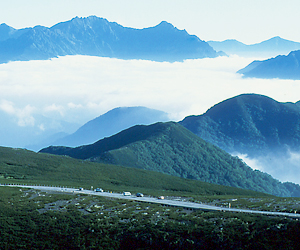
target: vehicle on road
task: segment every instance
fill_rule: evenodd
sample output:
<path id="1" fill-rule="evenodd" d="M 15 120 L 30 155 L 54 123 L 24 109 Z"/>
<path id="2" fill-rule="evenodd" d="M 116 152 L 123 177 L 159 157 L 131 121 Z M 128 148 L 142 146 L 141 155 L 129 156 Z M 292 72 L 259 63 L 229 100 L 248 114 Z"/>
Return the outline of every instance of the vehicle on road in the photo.
<path id="1" fill-rule="evenodd" d="M 96 187 L 95 192 L 103 192 L 103 189 L 99 188 L 97 188 Z"/>
<path id="2" fill-rule="evenodd" d="M 142 197 L 145 196 L 141 193 L 137 193 L 136 196 L 138 197 Z"/>
<path id="3" fill-rule="evenodd" d="M 164 196 L 159 196 L 158 199 L 165 199 Z"/>
<path id="4" fill-rule="evenodd" d="M 126 196 L 130 196 L 132 194 L 129 192 L 123 192 L 123 195 Z"/>
<path id="5" fill-rule="evenodd" d="M 81 191 L 85 190 L 81 187 L 77 190 Z"/>

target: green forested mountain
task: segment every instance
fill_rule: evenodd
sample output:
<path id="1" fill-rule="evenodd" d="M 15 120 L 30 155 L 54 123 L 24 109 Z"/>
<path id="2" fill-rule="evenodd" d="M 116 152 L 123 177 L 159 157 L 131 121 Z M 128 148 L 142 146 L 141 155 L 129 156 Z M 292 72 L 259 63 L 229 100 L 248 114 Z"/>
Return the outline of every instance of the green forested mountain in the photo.
<path id="1" fill-rule="evenodd" d="M 158 123 L 147 126 L 135 126 L 119 133 L 113 136 L 99 141 L 93 144 L 76 148 L 60 147 L 49 147 L 40 152 L 63 155 L 67 155 L 75 158 L 98 162 L 107 163 L 156 171 L 186 178 L 199 180 L 207 182 L 236 187 L 258 191 L 281 196 L 300 196 L 300 186 L 294 184 L 286 185 L 274 179 L 269 175 L 258 171 L 254 171 L 238 158 L 232 156 L 224 151 L 200 138 L 179 124 L 172 122 L 166 123 Z"/>
<path id="2" fill-rule="evenodd" d="M 226 100 L 215 105 L 202 115 L 186 117 L 180 124 L 205 140 L 210 142 L 220 147 L 228 152 L 232 152 L 236 151 L 241 153 L 245 153 L 251 156 L 263 155 L 272 151 L 282 151 L 286 145 L 295 150 L 300 149 L 300 103 L 280 103 L 266 96 L 254 94 L 244 94 Z"/>
<path id="3" fill-rule="evenodd" d="M 221 102 L 215 105 L 202 115 L 187 117 L 179 123 L 203 139 L 223 149 L 229 153 L 235 155 L 240 155 L 256 168 L 261 169 L 276 178 L 284 182 L 287 181 L 298 183 L 300 178 L 299 172 L 300 164 L 299 160 L 300 144 L 300 102 L 292 103 L 293 102 L 282 103 L 266 96 L 255 94 L 243 94 Z"/>

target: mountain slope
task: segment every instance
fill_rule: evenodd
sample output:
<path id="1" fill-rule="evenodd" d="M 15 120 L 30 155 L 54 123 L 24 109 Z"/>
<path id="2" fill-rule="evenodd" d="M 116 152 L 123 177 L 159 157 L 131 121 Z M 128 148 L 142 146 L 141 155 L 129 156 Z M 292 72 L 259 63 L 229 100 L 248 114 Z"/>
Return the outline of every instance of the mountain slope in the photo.
<path id="1" fill-rule="evenodd" d="M 232 40 L 226 40 L 221 42 L 215 41 L 208 41 L 209 45 L 213 47 L 217 51 L 221 50 L 230 55 L 234 54 L 245 57 L 273 57 L 281 54 L 287 54 L 292 51 L 300 49 L 300 43 L 284 39 L 277 36 L 263 42 L 255 44 L 247 45 L 236 40 L 230 39 Z"/>
<path id="2" fill-rule="evenodd" d="M 203 140 L 177 123 L 171 122 L 166 123 L 158 123 L 147 126 L 135 126 L 121 132 L 111 137 L 99 141 L 93 144 L 75 148 L 59 147 L 51 147 L 43 149 L 39 152 L 63 155 L 67 155 L 79 159 L 94 161 L 158 171 L 164 173 L 191 179 L 196 179 L 207 182 L 253 190 L 283 196 L 298 195 L 299 186 L 292 184 L 296 191 L 295 193 L 291 193 L 283 184 L 266 174 L 253 170 L 245 164 L 238 157 L 233 157 L 224 151 Z"/>
<path id="3" fill-rule="evenodd" d="M 299 183 L 299 162 L 297 158 L 300 147 L 300 102 L 294 103 L 281 103 L 265 96 L 253 94 L 245 94 L 228 99 L 210 108 L 204 115 L 187 117 L 179 123 L 203 139 L 212 143 L 231 153 L 240 155 L 241 154 L 245 155 L 252 160 L 253 167 L 260 169 L 283 181 L 291 181 Z"/>
<path id="4" fill-rule="evenodd" d="M 206 183 L 194 180 L 189 180 L 159 173 L 157 172 L 123 167 L 111 165 L 101 164 L 78 160 L 68 157 L 36 153 L 23 149 L 16 149 L 4 147 L 0 147 L 0 173 L 1 183 L 19 183 L 67 186 L 81 186 L 85 188 L 96 187 L 101 187 L 106 190 L 112 190 L 120 192 L 127 190 L 134 192 L 145 192 L 152 195 L 166 193 L 177 195 L 227 195 L 231 194 L 235 195 L 254 196 L 265 196 L 264 194 L 252 191 Z"/>
<path id="5" fill-rule="evenodd" d="M 255 61 L 250 64 L 236 73 L 242 74 L 246 77 L 250 77 L 270 79 L 274 78 L 300 80 L 300 50 L 290 52 L 287 56 L 277 56 L 277 57 L 262 61 Z"/>
<path id="6" fill-rule="evenodd" d="M 143 107 L 120 107 L 109 111 L 106 113 L 90 121 L 82 126 L 74 133 L 58 140 L 52 143 L 52 145 L 69 146 L 78 146 L 86 144 L 90 144 L 95 142 L 105 137 L 110 136 L 130 127 L 136 125 L 145 125 L 161 121 L 162 122 L 169 120 L 167 113 L 160 111 Z"/>
<path id="7" fill-rule="evenodd" d="M 217 53 L 205 42 L 201 40 L 197 37 L 189 34 L 184 30 L 179 30 L 172 25 L 166 22 L 161 22 L 158 26 L 142 29 L 127 28 L 115 23 L 93 16 L 85 18 L 75 18 L 66 22 L 59 23 L 50 28 L 39 26 L 21 30 L 11 30 L 3 24 L 3 41 L 0 41 L 0 63 L 18 60 L 26 60 L 47 59 L 59 56 L 70 55 L 86 55 L 118 58 L 123 59 L 145 59 L 159 61 L 180 61 L 185 59 L 189 59 L 209 57 L 216 57 Z"/>

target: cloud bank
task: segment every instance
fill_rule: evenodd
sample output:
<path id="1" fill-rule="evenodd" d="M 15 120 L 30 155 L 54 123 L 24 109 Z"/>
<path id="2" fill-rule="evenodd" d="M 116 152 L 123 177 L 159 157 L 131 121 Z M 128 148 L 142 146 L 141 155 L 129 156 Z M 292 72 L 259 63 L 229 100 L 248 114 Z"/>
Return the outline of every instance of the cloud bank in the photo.
<path id="1" fill-rule="evenodd" d="M 60 119 L 81 124 L 102 114 L 113 108 L 121 106 L 144 106 L 161 110 L 170 114 L 173 120 L 179 120 L 188 115 L 201 114 L 215 104 L 226 99 L 242 93 L 254 93 L 267 95 L 279 101 L 290 101 L 294 102 L 299 100 L 300 81 L 282 80 L 244 79 L 235 72 L 253 60 L 237 57 L 222 57 L 211 59 L 187 60 L 183 62 L 167 63 L 137 60 L 123 60 L 85 56 L 67 56 L 44 61 L 12 62 L 0 65 L 0 107 L 2 111 L 16 117 L 20 125 L 33 125 L 35 115 L 40 114 L 50 118 Z"/>
<path id="2" fill-rule="evenodd" d="M 295 102 L 300 100 L 300 81 L 286 80 L 245 79 L 235 72 L 252 62 L 255 58 L 242 58 L 235 56 L 210 59 L 187 60 L 183 62 L 168 63 L 137 60 L 123 60 L 86 56 L 67 56 L 44 61 L 12 62 L 0 65 L 0 137 L 1 145 L 14 147 L 28 145 L 38 135 L 43 134 L 43 138 L 57 132 L 73 132 L 81 125 L 116 107 L 127 106 L 143 106 L 164 111 L 170 114 L 172 120 L 178 121 L 189 115 L 200 115 L 212 106 L 228 98 L 245 93 L 263 94 L 281 102 Z M 289 152 L 283 157 L 272 155 L 257 159 L 250 159 L 245 155 L 238 155 L 251 167 L 268 173 L 282 181 L 292 181 L 298 184 L 300 152 Z"/>

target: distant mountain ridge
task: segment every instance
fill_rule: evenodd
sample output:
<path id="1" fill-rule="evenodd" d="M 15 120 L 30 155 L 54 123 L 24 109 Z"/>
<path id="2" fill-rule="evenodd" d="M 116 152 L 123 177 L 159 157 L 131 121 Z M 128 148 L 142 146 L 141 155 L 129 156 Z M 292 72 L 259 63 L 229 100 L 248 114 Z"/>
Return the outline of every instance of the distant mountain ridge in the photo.
<path id="1" fill-rule="evenodd" d="M 181 61 L 185 59 L 190 59 L 210 57 L 215 57 L 218 55 L 214 49 L 209 46 L 209 44 L 201 40 L 196 36 L 190 35 L 184 30 L 179 30 L 171 24 L 164 21 L 154 27 L 140 29 L 126 28 L 114 22 L 110 22 L 105 19 L 94 16 L 84 18 L 80 18 L 76 17 L 69 21 L 59 23 L 49 28 L 38 26 L 31 28 L 16 30 L 3 23 L 0 27 L 0 63 L 18 60 L 28 60 L 47 59 L 59 56 L 72 55 L 86 55 L 117 58 L 124 59 L 144 59 L 158 61 Z"/>
<path id="2" fill-rule="evenodd" d="M 254 61 L 244 68 L 238 71 L 237 73 L 242 74 L 246 77 L 251 77 L 269 79 L 275 78 L 284 79 L 300 80 L 300 50 L 290 52 L 287 56 L 281 55 L 267 60 L 261 61 Z"/>
<path id="3" fill-rule="evenodd" d="M 157 110 L 151 109 L 144 107 L 120 107 L 111 110 L 104 114 L 88 122 L 82 126 L 74 133 L 51 143 L 53 144 L 51 145 L 68 146 L 74 147 L 93 143 L 105 137 L 111 136 L 123 130 L 135 125 L 148 125 L 157 122 L 161 122 L 170 121 L 167 113 Z"/>
<path id="4" fill-rule="evenodd" d="M 125 130 L 113 136 L 100 140 L 93 144 L 74 148 L 64 147 L 49 147 L 41 150 L 40 152 L 61 155 L 67 155 L 74 158 L 118 165 L 156 171 L 186 178 L 199 180 L 212 183 L 253 190 L 281 196 L 300 196 L 300 186 L 291 183 L 283 184 L 268 175 L 258 171 L 254 171 L 244 163 L 238 157 L 233 157 L 224 151 L 203 140 L 177 123 L 171 122 L 166 123 L 158 123 L 146 126 L 144 125 L 138 125 Z"/>
<path id="5" fill-rule="evenodd" d="M 254 44 L 248 45 L 233 39 L 226 40 L 221 42 L 215 41 L 208 41 L 209 45 L 213 47 L 217 51 L 221 50 L 222 51 L 229 55 L 233 55 L 234 54 L 245 57 L 274 57 L 278 55 L 284 55 L 289 53 L 295 50 L 300 50 L 300 43 L 284 39 L 278 36 L 272 38 L 262 42 Z"/>

